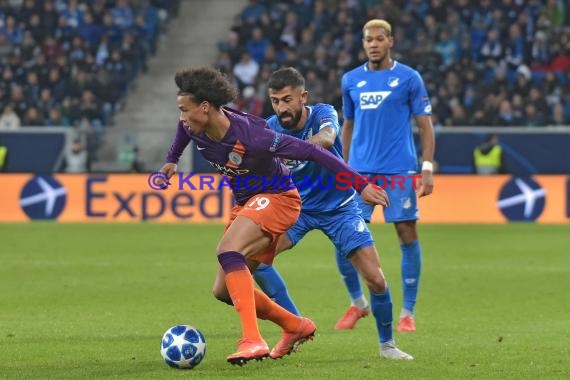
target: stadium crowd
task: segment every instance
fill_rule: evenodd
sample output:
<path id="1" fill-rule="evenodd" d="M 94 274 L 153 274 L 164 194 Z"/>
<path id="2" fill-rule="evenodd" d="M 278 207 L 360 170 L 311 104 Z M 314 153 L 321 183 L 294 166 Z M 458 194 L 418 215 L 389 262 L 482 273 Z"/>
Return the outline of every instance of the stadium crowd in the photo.
<path id="1" fill-rule="evenodd" d="M 21 126 L 72 126 L 102 131 L 104 126 L 112 124 L 112 116 L 122 105 L 131 85 L 138 74 L 145 71 L 148 58 L 156 52 L 158 39 L 167 21 L 177 15 L 180 0 L 0 0 L 0 128 L 17 128 Z"/>
<path id="2" fill-rule="evenodd" d="M 218 43 L 219 53 L 215 66 L 227 73 L 242 92 L 235 105 L 242 110 L 266 117 L 272 112 L 266 93 L 266 83 L 271 71 L 284 66 L 294 66 L 306 76 L 311 103 L 325 102 L 341 108 L 340 79 L 343 73 L 365 61 L 361 43 L 361 27 L 367 19 L 380 18 L 388 20 L 395 27 L 393 57 L 417 69 L 423 76 L 432 101 L 434 126 L 525 126 L 570 125 L 570 10 L 564 0 L 408 0 L 404 1 L 382 0 L 292 0 L 286 1 L 251 0 L 237 17 L 226 38 Z"/>

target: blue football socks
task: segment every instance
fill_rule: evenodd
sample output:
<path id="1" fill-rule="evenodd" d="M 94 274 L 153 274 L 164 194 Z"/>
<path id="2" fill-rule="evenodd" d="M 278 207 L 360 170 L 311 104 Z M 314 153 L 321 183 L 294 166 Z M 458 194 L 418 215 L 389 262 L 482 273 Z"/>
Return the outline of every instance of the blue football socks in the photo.
<path id="1" fill-rule="evenodd" d="M 384 293 L 376 293 L 370 292 L 371 311 L 374 316 L 381 344 L 393 340 L 392 327 L 393 316 L 391 295 L 388 287 Z"/>
<path id="2" fill-rule="evenodd" d="M 363 297 L 363 293 L 358 273 L 348 258 L 342 256 L 338 250 L 339 249 L 335 249 L 335 255 L 339 272 L 340 272 L 346 288 L 352 301 L 352 304 L 362 309 L 367 308 L 367 300 Z"/>
<path id="3" fill-rule="evenodd" d="M 417 240 L 410 244 L 400 244 L 402 254 L 401 269 L 403 289 L 403 308 L 413 314 L 416 302 L 420 277 L 422 261 L 421 250 L 419 243 Z"/>
<path id="4" fill-rule="evenodd" d="M 300 316 L 300 314 L 289 294 L 285 283 L 283 279 L 276 269 L 272 266 L 261 263 L 253 275 L 256 282 L 264 293 L 282 307 L 294 314 Z"/>

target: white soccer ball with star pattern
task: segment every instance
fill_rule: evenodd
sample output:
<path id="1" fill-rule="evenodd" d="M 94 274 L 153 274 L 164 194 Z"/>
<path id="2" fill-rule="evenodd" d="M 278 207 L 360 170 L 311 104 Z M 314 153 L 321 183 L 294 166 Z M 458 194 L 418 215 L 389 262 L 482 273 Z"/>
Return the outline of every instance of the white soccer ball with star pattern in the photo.
<path id="1" fill-rule="evenodd" d="M 178 325 L 168 329 L 163 336 L 161 346 L 161 354 L 167 364 L 173 368 L 186 369 L 191 369 L 198 365 L 204 358 L 206 351 L 206 342 L 202 333 L 194 327 L 189 325 Z"/>

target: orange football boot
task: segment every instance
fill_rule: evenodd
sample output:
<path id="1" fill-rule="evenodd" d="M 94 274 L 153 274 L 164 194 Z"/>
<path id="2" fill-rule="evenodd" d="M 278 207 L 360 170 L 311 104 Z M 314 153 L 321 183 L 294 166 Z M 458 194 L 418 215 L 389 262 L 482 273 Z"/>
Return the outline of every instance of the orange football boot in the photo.
<path id="1" fill-rule="evenodd" d="M 254 359 L 261 360 L 269 356 L 269 348 L 266 342 L 262 340 L 258 341 L 254 341 L 247 339 L 243 338 L 238 340 L 238 348 L 236 352 L 232 354 L 227 357 L 227 361 L 232 364 L 236 364 L 241 366 L 249 361 Z"/>
<path id="2" fill-rule="evenodd" d="M 335 326 L 335 330 L 348 330 L 353 329 L 359 319 L 365 317 L 369 315 L 369 311 L 366 309 L 361 309 L 355 306 L 351 306 L 347 311 L 338 321 Z"/>
<path id="3" fill-rule="evenodd" d="M 270 357 L 273 359 L 277 359 L 296 351 L 299 345 L 307 341 L 313 339 L 316 331 L 316 326 L 314 322 L 307 318 L 302 317 L 301 326 L 293 333 L 284 332 L 281 339 L 270 352 Z"/>
<path id="4" fill-rule="evenodd" d="M 412 316 L 410 315 L 404 315 L 399 319 L 399 323 L 397 327 L 397 332 L 412 332 L 416 331 L 416 328 L 414 320 Z"/>

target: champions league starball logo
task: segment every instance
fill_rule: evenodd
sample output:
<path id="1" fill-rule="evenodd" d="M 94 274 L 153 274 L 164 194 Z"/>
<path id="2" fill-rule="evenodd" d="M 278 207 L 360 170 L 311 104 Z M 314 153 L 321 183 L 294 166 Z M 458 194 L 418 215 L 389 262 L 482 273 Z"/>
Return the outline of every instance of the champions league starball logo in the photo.
<path id="1" fill-rule="evenodd" d="M 32 220 L 50 220 L 55 219 L 60 215 L 64 208 L 66 203 L 66 189 L 57 181 L 53 178 L 48 176 L 34 176 L 23 188 L 20 197 L 20 205 L 25 214 Z"/>

